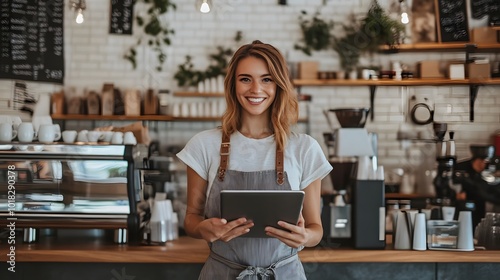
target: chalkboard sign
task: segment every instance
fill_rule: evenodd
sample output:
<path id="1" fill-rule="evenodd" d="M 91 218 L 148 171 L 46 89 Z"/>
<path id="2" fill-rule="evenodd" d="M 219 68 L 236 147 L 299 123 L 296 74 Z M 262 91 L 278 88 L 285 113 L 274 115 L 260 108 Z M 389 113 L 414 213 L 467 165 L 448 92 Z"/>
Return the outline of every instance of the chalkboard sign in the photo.
<path id="1" fill-rule="evenodd" d="M 467 9 L 466 0 L 436 0 L 436 6 L 438 24 L 437 25 L 439 42 L 469 42 L 469 33 L 467 15 Z"/>
<path id="2" fill-rule="evenodd" d="M 472 18 L 476 19 L 480 19 L 486 16 L 493 16 L 499 13 L 500 11 L 500 0 L 471 0 L 470 2 L 471 10 L 471 14 Z"/>
<path id="3" fill-rule="evenodd" d="M 109 33 L 114 34 L 132 34 L 133 18 L 133 14 L 134 0 L 111 0 L 111 8 Z"/>
<path id="4" fill-rule="evenodd" d="M 0 11 L 0 78 L 59 83 L 63 84 L 64 70 L 63 30 L 64 8 L 64 0 L 1 0 Z"/>
<path id="5" fill-rule="evenodd" d="M 486 16 L 489 16 L 489 25 L 500 25 L 500 0 L 476 0 L 474 1 L 470 1 L 472 18 L 476 19 L 480 19 Z"/>

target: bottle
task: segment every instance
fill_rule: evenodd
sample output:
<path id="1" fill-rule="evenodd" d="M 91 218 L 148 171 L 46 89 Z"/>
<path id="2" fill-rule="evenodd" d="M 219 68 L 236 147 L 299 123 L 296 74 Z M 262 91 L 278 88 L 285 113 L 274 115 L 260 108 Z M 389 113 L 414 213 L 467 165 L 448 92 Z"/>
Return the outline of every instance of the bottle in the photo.
<path id="1" fill-rule="evenodd" d="M 386 232 L 394 232 L 393 226 L 393 219 L 394 219 L 393 215 L 397 215 L 397 211 L 399 210 L 399 201 L 397 200 L 387 200 L 386 202 L 387 208 L 387 212 L 385 220 L 386 222 Z"/>
<path id="2" fill-rule="evenodd" d="M 447 153 L 446 153 L 448 157 L 452 157 L 454 158 L 456 157 L 456 153 L 454 137 L 454 131 L 449 131 L 449 141 L 447 141 Z"/>

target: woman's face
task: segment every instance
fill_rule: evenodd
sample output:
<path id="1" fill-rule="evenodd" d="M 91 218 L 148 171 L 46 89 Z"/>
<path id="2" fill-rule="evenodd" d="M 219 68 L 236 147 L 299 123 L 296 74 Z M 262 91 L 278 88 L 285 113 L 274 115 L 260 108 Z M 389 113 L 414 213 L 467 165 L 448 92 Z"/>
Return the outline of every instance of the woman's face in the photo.
<path id="1" fill-rule="evenodd" d="M 254 57 L 246 57 L 239 61 L 236 71 L 236 96 L 243 109 L 243 114 L 247 114 L 251 116 L 261 115 L 267 113 L 275 98 L 277 86 L 270 74 L 266 63 L 264 60 Z"/>

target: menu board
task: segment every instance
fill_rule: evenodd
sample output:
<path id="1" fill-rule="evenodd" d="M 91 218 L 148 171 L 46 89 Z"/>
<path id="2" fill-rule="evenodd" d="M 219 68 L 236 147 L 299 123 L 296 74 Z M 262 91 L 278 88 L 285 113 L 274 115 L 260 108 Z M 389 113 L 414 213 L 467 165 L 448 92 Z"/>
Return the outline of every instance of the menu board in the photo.
<path id="1" fill-rule="evenodd" d="M 466 0 L 436 0 L 437 4 L 437 12 L 438 26 L 437 24 L 439 42 L 469 42 L 469 35 L 467 15 L 467 9 Z"/>
<path id="2" fill-rule="evenodd" d="M 64 0 L 1 0 L 0 9 L 0 78 L 33 81 L 63 83 L 64 71 L 63 16 Z"/>
<path id="3" fill-rule="evenodd" d="M 472 18 L 476 19 L 480 19 L 485 16 L 489 16 L 489 25 L 500 25 L 500 0 L 476 0 L 474 1 L 470 1 Z"/>
<path id="4" fill-rule="evenodd" d="M 134 0 L 111 0 L 111 8 L 109 33 L 114 34 L 132 34 L 133 18 L 133 14 Z"/>
<path id="5" fill-rule="evenodd" d="M 470 1 L 471 10 L 471 14 L 472 18 L 476 19 L 480 19 L 487 15 L 496 14 L 500 11 L 500 0 L 473 0 L 475 1 Z"/>

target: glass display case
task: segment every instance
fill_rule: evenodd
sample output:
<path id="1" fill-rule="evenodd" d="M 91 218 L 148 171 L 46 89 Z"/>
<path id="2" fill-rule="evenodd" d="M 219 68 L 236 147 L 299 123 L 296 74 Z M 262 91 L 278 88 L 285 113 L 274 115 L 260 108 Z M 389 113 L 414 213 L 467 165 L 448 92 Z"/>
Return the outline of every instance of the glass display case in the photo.
<path id="1" fill-rule="evenodd" d="M 93 145 L 73 144 L 26 144 L 10 143 L 6 145 L 0 145 L 0 218 L 0 224 L 4 227 L 14 220 L 17 228 L 23 228 L 24 242 L 32 242 L 37 240 L 37 229 L 107 229 L 114 230 L 115 242 L 122 243 L 139 241 L 140 221 L 137 204 L 140 199 L 141 185 L 139 173 L 144 158 L 148 157 L 148 147 L 144 145 L 121 145 L 97 144 Z"/>

